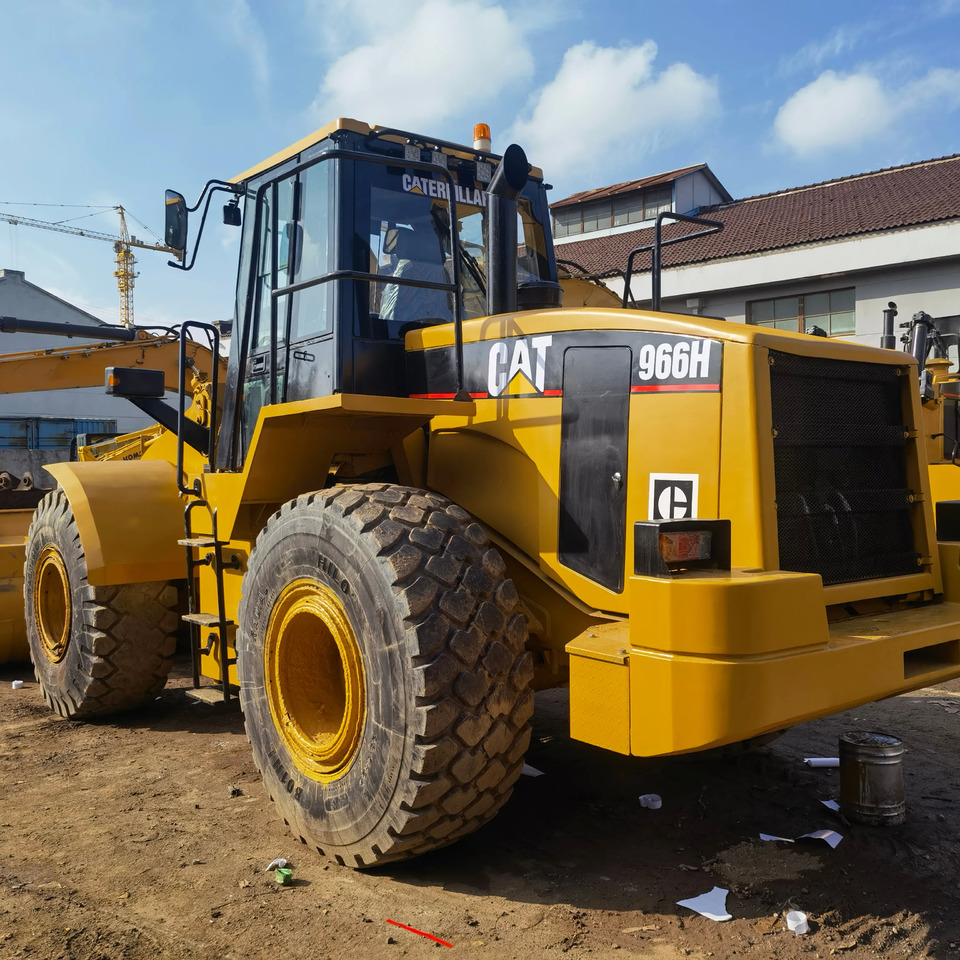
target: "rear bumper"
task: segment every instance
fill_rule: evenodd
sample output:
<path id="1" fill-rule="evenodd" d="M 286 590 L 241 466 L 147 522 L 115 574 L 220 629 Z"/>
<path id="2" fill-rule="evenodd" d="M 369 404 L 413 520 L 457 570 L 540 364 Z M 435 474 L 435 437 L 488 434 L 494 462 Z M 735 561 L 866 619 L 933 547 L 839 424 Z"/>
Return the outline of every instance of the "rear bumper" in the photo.
<path id="1" fill-rule="evenodd" d="M 960 676 L 960 603 L 935 603 L 920 607 L 901 606 L 882 615 L 858 617 L 827 625 L 820 578 L 812 574 L 736 574 L 676 581 L 631 577 L 631 618 L 595 628 L 567 645 L 570 661 L 571 736 L 623 754 L 650 756 L 694 751 L 743 740 L 861 704 Z"/>

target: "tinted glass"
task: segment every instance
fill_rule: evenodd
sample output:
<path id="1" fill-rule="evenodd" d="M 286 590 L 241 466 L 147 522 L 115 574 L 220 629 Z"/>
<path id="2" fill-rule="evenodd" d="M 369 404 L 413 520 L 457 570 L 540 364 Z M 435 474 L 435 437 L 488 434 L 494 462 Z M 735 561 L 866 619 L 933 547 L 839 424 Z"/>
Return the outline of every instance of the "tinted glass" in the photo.
<path id="1" fill-rule="evenodd" d="M 437 289 L 436 285 L 454 283 L 454 256 L 458 264 L 466 320 L 486 314 L 486 243 L 488 214 L 487 195 L 481 188 L 457 185 L 456 249 L 451 252 L 449 230 L 450 205 L 446 197 L 449 184 L 426 173 L 357 162 L 356 172 L 354 269 L 383 278 L 381 282 L 368 283 L 367 316 L 359 318 L 367 336 L 396 337 L 410 323 L 451 322 L 454 317 L 453 292 Z M 518 202 L 518 281 L 548 277 L 547 234 L 530 201 L 522 195 Z M 420 285 L 389 282 L 391 278 L 413 281 Z M 572 215 L 559 213 L 558 220 Z M 378 331 L 375 321 L 384 321 Z"/>
<path id="2" fill-rule="evenodd" d="M 845 312 L 854 310 L 855 304 L 855 292 L 853 288 L 850 288 L 842 290 L 834 291 L 830 294 L 830 309 L 834 312 Z"/>
<path id="3" fill-rule="evenodd" d="M 751 304 L 750 318 L 753 323 L 764 323 L 773 320 L 773 301 L 767 300 L 765 301 L 758 301 Z"/>
<path id="4" fill-rule="evenodd" d="M 776 319 L 798 318 L 799 314 L 799 301 L 797 297 L 789 297 L 787 298 L 780 298 L 774 301 L 774 315 Z"/>
<path id="5" fill-rule="evenodd" d="M 816 294 L 809 294 L 804 297 L 804 311 L 807 318 L 829 313 L 830 309 L 830 293 L 818 293 Z"/>
<path id="6" fill-rule="evenodd" d="M 292 276 L 292 283 L 300 283 L 323 276 L 333 269 L 330 253 L 332 246 L 331 238 L 334 234 L 334 226 L 331 216 L 331 200 L 336 161 L 324 161 L 304 170 L 300 174 L 298 232 L 299 249 Z M 329 333 L 332 328 L 332 284 L 326 283 L 307 287 L 295 293 L 292 298 L 291 341 L 296 342 Z"/>

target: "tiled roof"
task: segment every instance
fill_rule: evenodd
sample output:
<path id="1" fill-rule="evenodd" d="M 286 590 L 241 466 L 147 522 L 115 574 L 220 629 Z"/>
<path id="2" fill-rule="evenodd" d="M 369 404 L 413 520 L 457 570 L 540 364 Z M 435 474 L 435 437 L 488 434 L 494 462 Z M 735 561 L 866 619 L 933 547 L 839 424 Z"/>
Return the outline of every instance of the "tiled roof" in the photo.
<path id="1" fill-rule="evenodd" d="M 668 267 L 709 261 L 960 218 L 960 154 L 702 208 L 699 215 L 725 223 L 722 232 L 663 248 L 663 267 Z M 557 245 L 556 258 L 577 263 L 590 273 L 612 276 L 624 272 L 630 250 L 654 242 L 654 228 L 645 229 Z M 663 239 L 702 229 L 692 225 L 664 223 Z M 649 253 L 635 257 L 634 271 L 649 270 Z"/>
<path id="2" fill-rule="evenodd" d="M 673 181 L 686 174 L 705 169 L 708 164 L 703 163 L 639 179 L 613 185 L 579 192 L 549 205 L 551 209 L 556 209 L 627 193 Z"/>

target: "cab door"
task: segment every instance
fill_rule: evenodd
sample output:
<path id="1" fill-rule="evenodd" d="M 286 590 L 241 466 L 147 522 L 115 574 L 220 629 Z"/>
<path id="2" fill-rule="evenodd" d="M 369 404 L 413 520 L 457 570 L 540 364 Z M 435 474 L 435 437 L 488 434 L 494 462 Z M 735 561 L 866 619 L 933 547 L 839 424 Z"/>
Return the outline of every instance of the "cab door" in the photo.
<path id="1" fill-rule="evenodd" d="M 259 238 L 247 353 L 243 373 L 238 466 L 242 463 L 253 437 L 260 411 L 265 405 L 329 395 L 334 389 L 333 304 L 334 284 L 320 281 L 330 270 L 333 228 L 330 214 L 334 163 L 322 162 L 267 185 L 261 197 Z"/>

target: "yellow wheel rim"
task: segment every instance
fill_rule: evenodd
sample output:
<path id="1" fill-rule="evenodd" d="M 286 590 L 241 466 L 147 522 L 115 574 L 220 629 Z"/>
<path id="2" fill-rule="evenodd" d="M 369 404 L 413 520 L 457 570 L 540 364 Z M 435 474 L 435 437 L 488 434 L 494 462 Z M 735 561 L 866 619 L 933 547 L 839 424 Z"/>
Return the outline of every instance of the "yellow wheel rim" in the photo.
<path id="1" fill-rule="evenodd" d="M 365 712 L 364 674 L 360 649 L 343 607 L 333 591 L 313 579 L 303 578 L 286 585 L 273 608 L 268 626 L 264 653 L 267 694 L 273 721 L 297 768 L 313 779 L 331 782 L 346 773 L 360 744 Z"/>
<path id="2" fill-rule="evenodd" d="M 62 555 L 54 545 L 49 544 L 43 548 L 34 570 L 33 587 L 33 619 L 43 652 L 51 663 L 59 663 L 66 654 L 70 635 L 71 607 L 69 580 Z"/>

